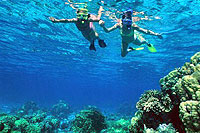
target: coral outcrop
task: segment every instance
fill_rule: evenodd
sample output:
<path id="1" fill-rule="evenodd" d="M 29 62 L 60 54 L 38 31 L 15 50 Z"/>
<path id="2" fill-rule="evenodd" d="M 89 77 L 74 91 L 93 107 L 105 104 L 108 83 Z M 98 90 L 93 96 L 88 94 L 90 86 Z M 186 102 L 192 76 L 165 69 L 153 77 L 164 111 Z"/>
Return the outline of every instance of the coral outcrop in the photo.
<path id="1" fill-rule="evenodd" d="M 2 133 L 6 133 L 11 132 L 11 129 L 15 126 L 15 122 L 17 119 L 17 117 L 5 114 L 0 114 L 0 119 L 1 127 L 1 131 Z"/>
<path id="2" fill-rule="evenodd" d="M 161 91 L 155 90 L 148 91 L 143 94 L 138 102 L 136 106 L 140 113 L 140 115 L 135 115 L 132 119 L 131 125 L 129 129 L 131 133 L 141 132 L 145 132 L 144 130 L 149 131 L 149 132 L 154 130 L 156 132 L 160 124 L 165 123 L 167 124 L 172 123 L 173 127 L 179 132 L 183 133 L 186 132 L 191 133 L 196 132 L 200 132 L 200 92 L 200 51 L 191 57 L 191 62 L 186 62 L 183 67 L 176 69 L 172 71 L 166 76 L 160 80 Z"/>
<path id="3" fill-rule="evenodd" d="M 179 107 L 179 113 L 180 111 L 179 116 L 182 121 L 183 121 L 186 132 L 191 133 L 196 132 L 200 132 L 200 101 L 196 101 L 191 100 L 184 102 L 183 103 L 182 101 Z"/>
<path id="4" fill-rule="evenodd" d="M 72 125 L 71 129 L 73 132 L 82 133 L 100 133 L 101 131 L 102 130 L 106 128 L 107 126 L 105 121 L 105 117 L 101 114 L 101 112 L 96 109 L 97 108 L 92 107 L 91 108 L 83 110 L 80 111 L 80 113 L 76 115 L 76 117 L 72 123 Z"/>
<path id="5" fill-rule="evenodd" d="M 31 101 L 28 101 L 30 102 L 26 102 L 21 108 L 17 110 L 17 114 L 18 116 L 22 116 L 26 115 L 31 114 L 36 111 L 40 109 L 39 108 L 38 106 L 35 102 Z"/>
<path id="6" fill-rule="evenodd" d="M 142 110 L 147 113 L 150 112 L 152 112 L 159 115 L 160 113 L 165 112 L 170 112 L 172 109 L 173 105 L 171 104 L 171 100 L 168 95 L 165 95 L 161 92 L 157 90 L 149 90 L 151 91 L 146 91 L 141 97 L 139 101 L 136 106 L 138 110 L 139 109 Z"/>
<path id="7" fill-rule="evenodd" d="M 69 114 L 71 111 L 70 107 L 65 101 L 61 100 L 60 99 L 59 103 L 58 103 L 54 105 L 53 106 L 51 110 L 52 115 L 56 117 L 56 118 L 63 119 L 67 118 Z"/>

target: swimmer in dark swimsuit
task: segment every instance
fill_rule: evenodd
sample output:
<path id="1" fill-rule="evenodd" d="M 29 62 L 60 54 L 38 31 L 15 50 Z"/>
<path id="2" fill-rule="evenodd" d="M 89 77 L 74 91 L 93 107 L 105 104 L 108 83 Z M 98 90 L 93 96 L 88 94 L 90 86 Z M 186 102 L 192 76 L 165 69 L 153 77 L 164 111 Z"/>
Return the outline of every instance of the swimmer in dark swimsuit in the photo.
<path id="1" fill-rule="evenodd" d="M 80 8 L 76 9 L 77 17 L 78 18 L 66 19 L 56 19 L 53 17 L 48 18 L 54 23 L 75 23 L 77 27 L 84 37 L 90 42 L 90 46 L 89 49 L 92 50 L 96 51 L 96 49 L 94 45 L 94 42 L 97 38 L 98 40 L 99 45 L 101 48 L 105 48 L 106 46 L 104 40 L 100 39 L 98 33 L 97 33 L 93 24 L 93 22 L 99 22 L 102 14 L 103 8 L 104 7 L 100 6 L 97 16 L 92 14 L 89 14 L 87 8 Z"/>

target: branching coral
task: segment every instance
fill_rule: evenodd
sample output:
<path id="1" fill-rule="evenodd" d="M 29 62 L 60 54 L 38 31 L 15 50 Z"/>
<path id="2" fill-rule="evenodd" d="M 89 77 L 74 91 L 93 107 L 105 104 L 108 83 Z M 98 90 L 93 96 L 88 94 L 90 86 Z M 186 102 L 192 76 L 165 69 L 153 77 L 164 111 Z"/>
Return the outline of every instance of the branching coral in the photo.
<path id="1" fill-rule="evenodd" d="M 144 92 L 146 93 L 142 95 L 139 101 L 139 103 L 138 101 L 136 106 L 138 110 L 139 109 L 145 112 L 155 112 L 153 113 L 157 114 L 164 112 L 168 112 L 171 111 L 172 107 L 171 101 L 169 97 L 167 96 L 169 95 L 164 95 L 160 92 L 157 90 L 151 90 L 146 92 Z"/>

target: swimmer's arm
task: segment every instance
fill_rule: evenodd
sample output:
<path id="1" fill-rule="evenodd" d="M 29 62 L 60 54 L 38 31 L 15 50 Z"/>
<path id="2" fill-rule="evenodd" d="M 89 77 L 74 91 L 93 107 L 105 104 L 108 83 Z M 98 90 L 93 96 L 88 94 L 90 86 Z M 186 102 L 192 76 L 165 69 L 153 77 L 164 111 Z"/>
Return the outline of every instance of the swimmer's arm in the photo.
<path id="1" fill-rule="evenodd" d="M 139 31 L 145 34 L 158 36 L 161 40 L 162 39 L 162 35 L 158 33 L 153 32 L 153 31 L 141 28 L 138 26 L 134 24 L 133 26 L 135 30 L 136 29 L 138 31 Z"/>
<path id="2" fill-rule="evenodd" d="M 118 28 L 119 28 L 119 23 L 118 23 L 113 26 L 109 28 L 106 28 L 105 25 L 104 21 L 100 21 L 99 23 L 102 28 L 103 26 L 104 31 L 107 33 L 113 31 Z"/>
<path id="3" fill-rule="evenodd" d="M 70 19 L 56 19 L 52 17 L 49 17 L 50 20 L 54 23 L 73 23 L 77 22 L 77 19 L 76 18 Z"/>
<path id="4" fill-rule="evenodd" d="M 144 12 L 139 12 L 133 11 L 133 15 L 138 15 L 139 14 L 144 15 Z"/>
<path id="5" fill-rule="evenodd" d="M 100 6 L 97 17 L 96 15 L 90 14 L 90 16 L 89 21 L 92 22 L 99 22 L 101 19 L 102 11 L 104 10 L 102 6 Z"/>
<path id="6" fill-rule="evenodd" d="M 99 19 L 100 21 L 102 14 L 103 9 L 104 10 L 102 6 L 100 6 L 98 13 L 97 19 Z"/>
<path id="7" fill-rule="evenodd" d="M 90 14 L 90 16 L 88 20 L 90 22 L 99 22 L 100 20 L 96 15 Z"/>
<path id="8" fill-rule="evenodd" d="M 149 20 L 149 21 L 153 19 L 151 19 L 146 16 L 142 18 L 140 17 L 132 17 L 133 22 L 136 22 L 142 20 Z"/>

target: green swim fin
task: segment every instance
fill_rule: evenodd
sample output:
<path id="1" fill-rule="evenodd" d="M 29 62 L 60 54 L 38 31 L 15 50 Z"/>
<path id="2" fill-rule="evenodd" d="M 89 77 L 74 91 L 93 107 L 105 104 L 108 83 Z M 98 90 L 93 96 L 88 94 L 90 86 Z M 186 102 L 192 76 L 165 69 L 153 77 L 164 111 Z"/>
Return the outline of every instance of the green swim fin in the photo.
<path id="1" fill-rule="evenodd" d="M 157 52 L 156 48 L 151 44 L 148 45 L 148 50 L 151 52 Z"/>

